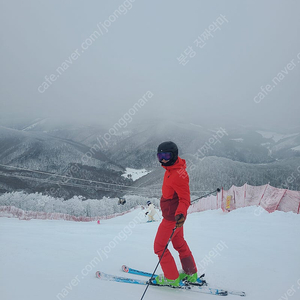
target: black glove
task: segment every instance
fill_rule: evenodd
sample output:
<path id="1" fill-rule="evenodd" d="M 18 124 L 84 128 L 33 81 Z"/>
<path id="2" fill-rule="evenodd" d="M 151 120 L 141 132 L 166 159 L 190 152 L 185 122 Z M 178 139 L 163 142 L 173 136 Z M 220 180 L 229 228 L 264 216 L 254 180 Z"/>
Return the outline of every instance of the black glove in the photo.
<path id="1" fill-rule="evenodd" d="M 185 216 L 182 214 L 178 214 L 180 215 L 176 215 L 175 218 L 176 224 L 176 228 L 182 227 L 185 221 Z"/>
<path id="2" fill-rule="evenodd" d="M 146 212 L 145 215 L 146 215 L 150 212 Z"/>

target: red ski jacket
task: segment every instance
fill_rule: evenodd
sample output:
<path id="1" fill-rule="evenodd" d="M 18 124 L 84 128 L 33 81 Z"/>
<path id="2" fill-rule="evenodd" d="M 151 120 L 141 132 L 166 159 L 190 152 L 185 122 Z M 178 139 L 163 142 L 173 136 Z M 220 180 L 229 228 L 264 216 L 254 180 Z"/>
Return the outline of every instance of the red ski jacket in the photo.
<path id="1" fill-rule="evenodd" d="M 166 170 L 164 177 L 162 189 L 162 196 L 160 202 L 163 217 L 167 220 L 171 221 L 175 221 L 175 215 L 183 214 L 186 218 L 188 208 L 190 205 L 190 200 L 189 179 L 188 175 L 186 171 L 186 164 L 185 160 L 179 157 L 173 166 L 163 166 Z"/>

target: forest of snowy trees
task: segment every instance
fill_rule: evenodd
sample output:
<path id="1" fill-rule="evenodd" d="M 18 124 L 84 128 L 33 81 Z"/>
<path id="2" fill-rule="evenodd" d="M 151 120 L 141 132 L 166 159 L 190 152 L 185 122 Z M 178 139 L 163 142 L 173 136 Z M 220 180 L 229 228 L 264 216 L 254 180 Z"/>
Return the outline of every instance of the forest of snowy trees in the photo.
<path id="1" fill-rule="evenodd" d="M 12 193 L 6 193 L 0 196 L 0 206 L 13 206 L 21 209 L 25 211 L 37 211 L 49 213 L 60 213 L 69 214 L 75 216 L 84 216 L 89 217 L 106 216 L 125 211 L 139 205 L 145 206 L 148 199 L 158 207 L 159 205 L 159 199 L 131 195 L 125 197 L 127 202 L 123 205 L 118 205 L 118 198 L 109 198 L 105 197 L 99 200 L 85 199 L 80 196 L 75 196 L 67 201 L 60 198 L 56 198 L 40 194 L 41 193 L 28 194 L 21 192 L 14 192 Z"/>

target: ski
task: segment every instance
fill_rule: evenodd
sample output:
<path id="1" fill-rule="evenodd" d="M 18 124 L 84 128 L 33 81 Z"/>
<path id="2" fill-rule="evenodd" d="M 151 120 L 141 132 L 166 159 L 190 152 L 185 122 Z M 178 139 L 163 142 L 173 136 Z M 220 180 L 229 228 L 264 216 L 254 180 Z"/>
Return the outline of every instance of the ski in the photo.
<path id="1" fill-rule="evenodd" d="M 138 270 L 131 268 L 125 265 L 123 265 L 122 268 L 123 272 L 132 274 L 144 276 L 149 277 L 150 277 L 153 275 L 151 273 Z M 206 275 L 204 274 L 203 274 L 199 277 L 198 277 L 197 281 L 198 282 L 193 285 L 202 286 L 206 286 L 207 284 L 205 280 L 202 278 Z M 156 277 L 158 275 L 154 274 L 153 276 Z"/>
<path id="2" fill-rule="evenodd" d="M 142 276 L 151 277 L 152 275 L 151 273 L 138 270 L 131 268 L 125 265 L 123 265 L 122 268 L 123 271 L 130 274 L 140 275 Z M 193 283 L 189 283 L 189 285 L 200 287 L 200 286 L 204 286 L 208 285 L 204 279 L 202 278 L 206 275 L 204 274 L 199 277 L 197 282 Z M 246 296 L 246 293 L 242 291 L 229 290 L 225 290 L 229 293 L 228 294 L 240 296 Z M 156 275 L 154 274 L 154 276 L 158 276 Z"/>
<path id="3" fill-rule="evenodd" d="M 152 275 L 151 273 L 145 272 L 131 268 L 125 265 L 122 265 L 122 268 L 123 272 L 132 274 L 144 276 L 149 277 L 153 276 Z M 154 274 L 154 276 L 158 276 L 156 275 Z"/>
<path id="4" fill-rule="evenodd" d="M 112 281 L 128 283 L 142 285 L 147 285 L 147 281 L 146 280 L 142 280 L 130 278 L 122 277 L 109 274 L 103 272 L 97 271 L 96 273 L 96 277 L 100 279 L 108 281 Z"/>
<path id="5" fill-rule="evenodd" d="M 166 285 L 162 286 L 162 285 L 155 284 L 151 282 L 150 286 L 162 287 L 166 287 L 174 289 L 187 290 L 189 291 L 202 293 L 216 295 L 223 296 L 227 296 L 228 294 L 226 290 L 219 289 L 215 289 L 204 286 L 194 286 L 186 284 L 186 285 L 175 287 L 170 286 Z M 149 281 L 145 280 L 142 280 L 131 278 L 117 276 L 97 271 L 96 273 L 96 277 L 103 280 L 127 283 L 141 285 L 147 285 Z"/>
<path id="6" fill-rule="evenodd" d="M 123 265 L 122 268 L 123 271 L 127 273 L 138 275 L 149 277 L 150 277 L 153 275 L 151 273 L 145 272 L 139 270 L 133 269 L 125 265 Z M 202 274 L 199 278 L 198 276 L 197 282 L 192 285 L 201 286 L 207 286 L 207 284 L 205 280 L 202 278 L 206 275 L 204 274 Z M 158 275 L 154 274 L 153 276 L 156 277 Z"/>

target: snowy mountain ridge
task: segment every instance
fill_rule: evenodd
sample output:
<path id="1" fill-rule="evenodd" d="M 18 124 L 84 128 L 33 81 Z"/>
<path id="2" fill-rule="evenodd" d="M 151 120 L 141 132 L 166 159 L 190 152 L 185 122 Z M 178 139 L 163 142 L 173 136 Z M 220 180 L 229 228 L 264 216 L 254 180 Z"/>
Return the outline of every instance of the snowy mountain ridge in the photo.
<path id="1" fill-rule="evenodd" d="M 39 180 L 47 180 L 46 176 L 41 176 L 28 171 L 20 170 L 12 170 L 0 165 L 0 192 L 22 190 L 30 193 L 35 192 L 43 192 L 49 195 L 49 190 L 59 190 L 58 197 L 70 198 L 76 195 L 92 198 L 101 198 L 105 196 L 122 196 L 122 192 L 102 186 L 97 186 L 97 190 L 76 186 L 64 186 L 66 182 L 70 184 L 80 184 L 75 178 L 119 184 L 127 186 L 131 185 L 135 186 L 142 181 L 150 187 L 153 182 L 160 183 L 162 172 L 157 160 L 155 153 L 158 144 L 166 140 L 172 140 L 178 144 L 180 154 L 187 162 L 193 190 L 205 190 L 214 189 L 216 185 L 228 188 L 233 184 L 240 185 L 246 182 L 253 185 L 265 184 L 269 182 L 274 186 L 281 187 L 288 177 L 296 171 L 300 155 L 299 151 L 295 151 L 300 144 L 300 134 L 295 132 L 282 134 L 276 143 L 265 131 L 263 135 L 257 132 L 257 129 L 227 127 L 206 128 L 201 125 L 170 121 L 145 122 L 135 126 L 131 124 L 123 130 L 119 130 L 116 135 L 104 135 L 110 130 L 101 125 L 90 125 L 66 123 L 58 125 L 48 119 L 34 120 L 28 123 L 22 122 L 11 127 L 0 127 L 0 164 L 40 171 L 49 172 L 49 181 L 45 183 Z M 146 170 L 144 174 L 151 172 L 135 182 L 127 176 L 126 168 Z M 300 184 L 297 177 L 288 188 L 299 190 Z M 61 178 L 55 177 L 55 174 L 68 176 L 64 183 Z M 34 181 L 24 177 L 35 177 Z M 208 167 L 206 162 L 211 163 Z"/>

